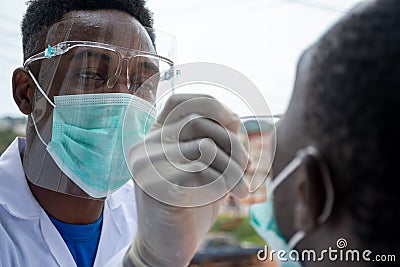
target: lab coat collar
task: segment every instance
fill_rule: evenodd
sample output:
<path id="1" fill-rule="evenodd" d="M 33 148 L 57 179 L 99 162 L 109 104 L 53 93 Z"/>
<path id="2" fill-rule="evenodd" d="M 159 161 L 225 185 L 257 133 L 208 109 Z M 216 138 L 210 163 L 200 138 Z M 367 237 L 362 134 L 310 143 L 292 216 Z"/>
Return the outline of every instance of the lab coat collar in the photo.
<path id="1" fill-rule="evenodd" d="M 12 215 L 21 219 L 31 219 L 39 217 L 42 209 L 40 205 L 32 194 L 28 185 L 24 172 L 20 155 L 22 152 L 26 144 L 26 140 L 23 138 L 16 138 L 4 153 L 0 156 L 0 185 L 0 205 L 3 205 L 8 211 Z M 133 183 L 130 180 L 129 182 L 106 198 L 106 203 L 111 210 L 118 208 L 122 203 L 135 201 L 133 194 L 129 193 L 129 184 Z"/>
<path id="2" fill-rule="evenodd" d="M 16 138 L 0 158 L 0 205 L 3 205 L 11 215 L 21 219 L 29 219 L 38 218 L 41 207 L 32 194 L 27 183 L 23 169 L 20 153 L 22 153 L 26 143 L 24 138 Z"/>

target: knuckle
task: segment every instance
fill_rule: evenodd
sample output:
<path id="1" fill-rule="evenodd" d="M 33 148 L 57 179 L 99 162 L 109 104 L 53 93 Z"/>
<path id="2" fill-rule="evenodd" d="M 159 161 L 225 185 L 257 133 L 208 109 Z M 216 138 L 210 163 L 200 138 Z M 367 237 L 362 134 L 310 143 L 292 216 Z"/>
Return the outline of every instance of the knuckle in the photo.
<path id="1" fill-rule="evenodd" d="M 177 95 L 172 95 L 166 102 L 165 107 L 168 108 L 172 109 L 174 107 L 180 103 L 181 101 L 180 97 Z"/>
<path id="2" fill-rule="evenodd" d="M 208 138 L 204 138 L 199 141 L 199 148 L 201 149 L 208 150 L 213 149 L 215 148 L 215 144 L 212 139 Z"/>
<path id="3" fill-rule="evenodd" d="M 195 131 L 201 131 L 205 126 L 205 119 L 202 118 L 198 115 L 191 118 L 191 119 L 188 123 L 188 127 Z"/>
<path id="4" fill-rule="evenodd" d="M 212 105 L 216 103 L 216 102 L 219 103 L 218 100 L 217 100 L 212 96 L 204 94 L 205 95 L 198 95 L 196 99 L 199 103 L 208 107 L 214 106 Z"/>
<path id="5" fill-rule="evenodd" d="M 192 113 L 187 116 L 187 121 L 190 122 L 201 118 L 201 115 L 200 115 L 196 113 Z"/>
<path id="6" fill-rule="evenodd" d="M 192 173 L 196 173 L 196 175 L 201 175 L 203 168 L 204 170 L 204 165 L 199 161 L 196 160 L 196 161 L 191 162 L 190 167 L 191 168 L 189 168 Z"/>

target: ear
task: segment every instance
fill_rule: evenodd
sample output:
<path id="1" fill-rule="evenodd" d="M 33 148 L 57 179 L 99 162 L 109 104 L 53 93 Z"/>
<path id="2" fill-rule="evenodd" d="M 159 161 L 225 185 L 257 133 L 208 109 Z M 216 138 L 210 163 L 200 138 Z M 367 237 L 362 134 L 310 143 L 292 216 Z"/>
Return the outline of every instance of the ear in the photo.
<path id="1" fill-rule="evenodd" d="M 13 73 L 12 79 L 13 95 L 14 100 L 21 112 L 28 116 L 31 113 L 33 105 L 34 94 L 35 90 L 35 86 L 32 79 L 29 74 L 25 69 L 21 68 L 17 68 Z"/>
<path id="2" fill-rule="evenodd" d="M 298 183 L 296 186 L 296 205 L 294 210 L 295 230 L 302 230 L 307 232 L 315 228 L 319 223 L 319 218 L 322 212 L 326 198 L 323 178 L 317 160 L 313 157 L 308 156 L 303 161 L 301 166 L 298 170 Z"/>

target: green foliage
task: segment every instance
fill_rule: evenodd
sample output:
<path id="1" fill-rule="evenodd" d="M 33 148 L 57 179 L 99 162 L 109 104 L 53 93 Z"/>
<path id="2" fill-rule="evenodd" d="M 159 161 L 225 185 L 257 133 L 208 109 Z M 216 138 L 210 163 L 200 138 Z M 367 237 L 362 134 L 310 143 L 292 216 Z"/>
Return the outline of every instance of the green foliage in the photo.
<path id="1" fill-rule="evenodd" d="M 234 216 L 220 215 L 215 223 L 212 227 L 210 231 L 211 232 L 219 231 L 223 231 L 231 233 L 237 237 L 241 242 L 248 242 L 261 245 L 265 245 L 265 241 L 260 237 L 258 235 L 255 231 L 250 224 L 249 217 L 240 217 Z"/>
<path id="2" fill-rule="evenodd" d="M 16 133 L 10 129 L 6 129 L 8 130 L 4 130 L 0 131 L 0 153 L 1 155 L 4 151 L 17 136 L 17 133 Z"/>

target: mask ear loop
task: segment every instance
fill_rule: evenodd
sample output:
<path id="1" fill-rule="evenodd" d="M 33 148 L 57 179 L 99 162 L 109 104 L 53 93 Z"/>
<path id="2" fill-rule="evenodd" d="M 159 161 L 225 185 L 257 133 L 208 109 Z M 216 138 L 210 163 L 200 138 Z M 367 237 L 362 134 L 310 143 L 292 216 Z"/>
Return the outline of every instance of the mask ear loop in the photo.
<path id="1" fill-rule="evenodd" d="M 38 82 L 32 73 L 28 68 L 27 70 L 35 84 L 38 89 L 49 103 L 53 106 L 54 109 L 55 105 L 55 104 L 51 101 L 47 95 L 42 89 Z"/>
<path id="2" fill-rule="evenodd" d="M 296 156 L 278 175 L 270 184 L 270 188 L 271 196 L 277 187 L 291 174 L 299 167 L 302 161 L 302 157 Z"/>
<path id="3" fill-rule="evenodd" d="M 316 148 L 310 146 L 303 149 L 298 152 L 300 158 L 302 159 L 307 156 L 312 156 L 318 163 L 322 177 L 326 195 L 326 200 L 324 205 L 323 210 L 319 216 L 318 215 L 317 222 L 320 224 L 325 223 L 331 214 L 333 208 L 334 200 L 334 191 L 332 181 L 327 166 L 320 153 Z"/>
<path id="4" fill-rule="evenodd" d="M 46 93 L 45 93 L 32 73 L 28 68 L 27 70 L 30 75 L 36 86 L 40 92 L 51 105 L 52 105 L 54 109 L 56 106 L 49 98 Z M 48 146 L 43 139 L 40 134 L 36 123 L 35 120 L 34 116 L 31 112 L 30 116 L 32 117 L 33 124 L 40 141 L 47 147 Z"/>
<path id="5" fill-rule="evenodd" d="M 317 160 L 320 170 L 325 188 L 326 198 L 322 213 L 318 216 L 317 221 L 320 225 L 326 222 L 330 216 L 332 212 L 334 201 L 334 191 L 332 182 L 331 177 L 326 164 L 322 157 L 320 153 L 316 148 L 310 146 L 299 151 L 298 154 L 301 161 L 307 156 L 311 156 Z M 294 247 L 305 237 L 306 233 L 303 229 L 294 235 L 289 242 L 289 246 Z"/>
<path id="6" fill-rule="evenodd" d="M 273 193 L 276 188 L 300 166 L 303 160 L 304 156 L 305 155 L 304 150 L 300 150 L 297 154 L 295 158 L 283 169 L 273 181 L 272 180 L 269 186 L 270 186 L 271 197 L 273 197 Z M 292 238 L 288 241 L 288 245 L 290 249 L 294 248 L 305 236 L 306 234 L 304 230 L 300 230 L 294 234 Z"/>
<path id="7" fill-rule="evenodd" d="M 313 147 L 309 147 L 307 148 L 309 155 L 313 155 L 316 160 L 318 161 L 318 165 L 320 168 L 321 173 L 325 188 L 326 198 L 322 213 L 321 213 L 317 219 L 317 223 L 321 224 L 325 223 L 331 215 L 334 203 L 334 190 L 331 177 L 327 166 L 325 162 L 318 151 L 314 148 Z"/>

